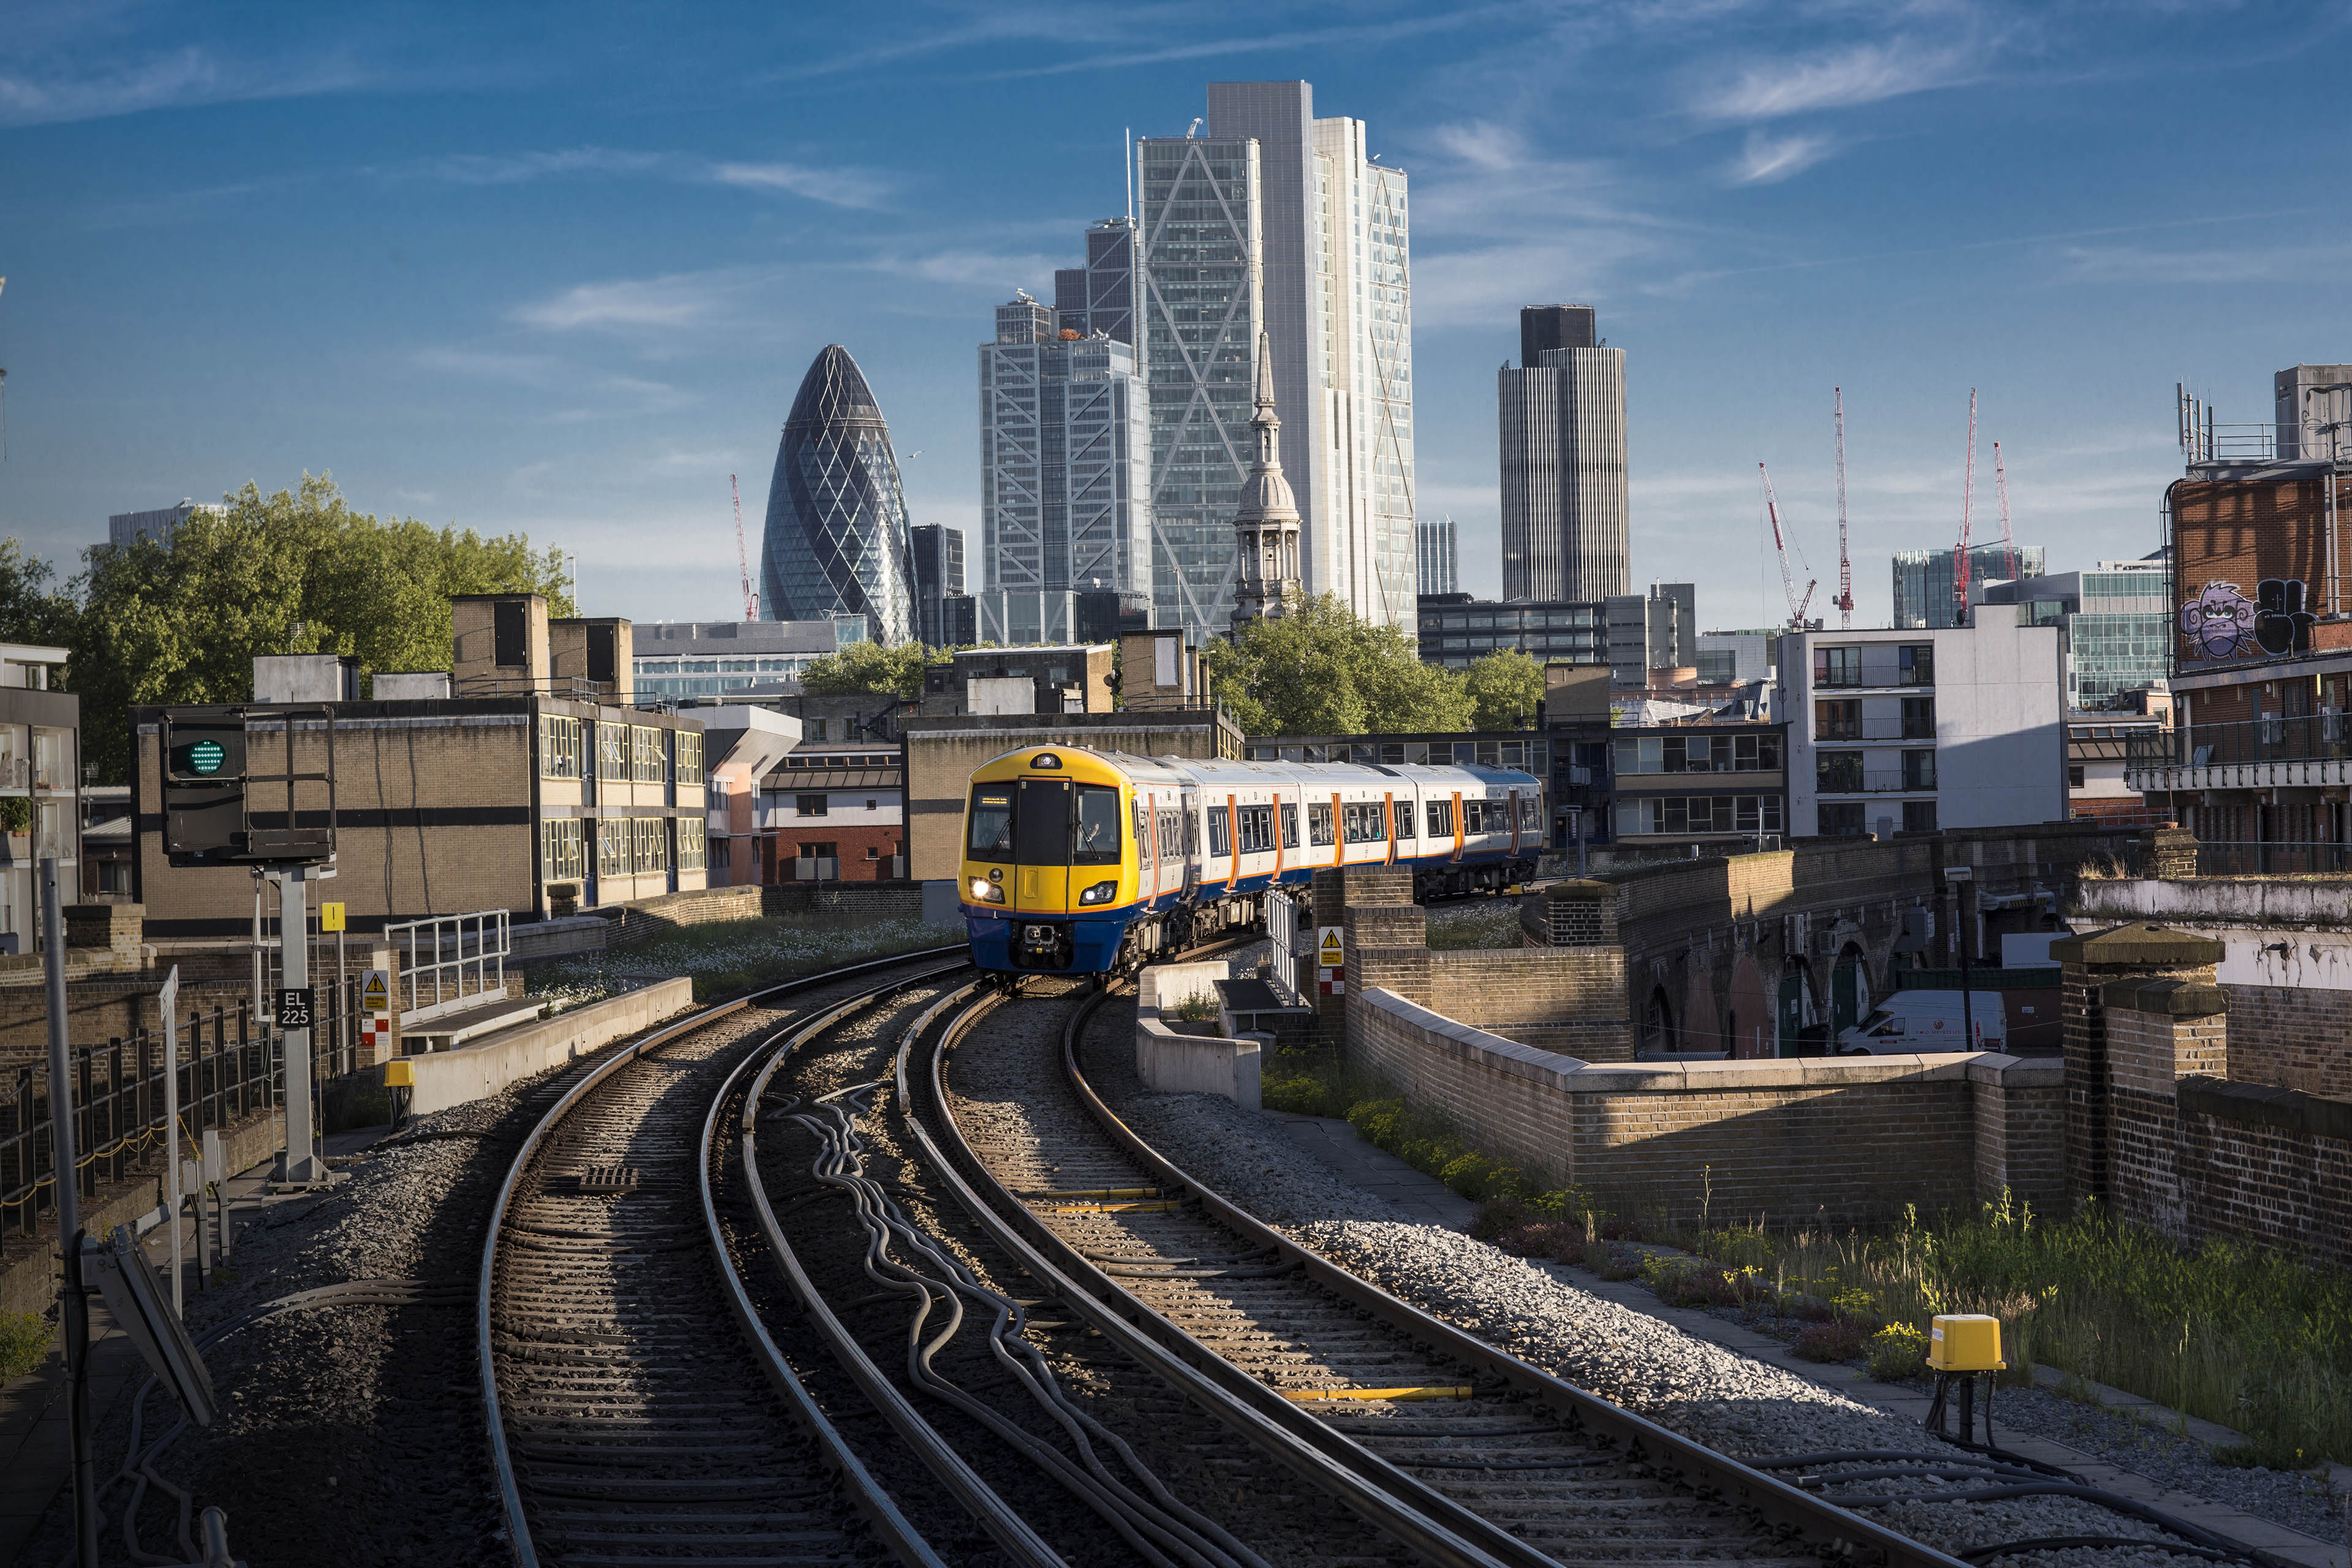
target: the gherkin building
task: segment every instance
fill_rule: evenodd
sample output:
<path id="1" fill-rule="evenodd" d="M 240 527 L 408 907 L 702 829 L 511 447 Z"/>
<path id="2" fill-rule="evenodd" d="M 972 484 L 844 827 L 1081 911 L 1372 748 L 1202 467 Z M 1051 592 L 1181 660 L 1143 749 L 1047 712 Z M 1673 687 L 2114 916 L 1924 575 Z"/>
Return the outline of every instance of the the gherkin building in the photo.
<path id="1" fill-rule="evenodd" d="M 896 645 L 915 637 L 911 541 L 900 477 L 885 420 L 866 380 L 847 351 L 836 343 L 822 350 L 803 378 L 782 431 L 767 510 L 761 568 L 763 616 L 779 620 L 809 620 L 855 613 L 866 616 L 869 638 Z"/>

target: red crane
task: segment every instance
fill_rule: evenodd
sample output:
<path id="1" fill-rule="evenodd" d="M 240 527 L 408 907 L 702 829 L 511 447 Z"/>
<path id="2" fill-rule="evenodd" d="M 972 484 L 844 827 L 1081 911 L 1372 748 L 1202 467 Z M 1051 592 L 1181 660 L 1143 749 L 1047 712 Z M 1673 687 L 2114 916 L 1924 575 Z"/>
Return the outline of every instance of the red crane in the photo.
<path id="1" fill-rule="evenodd" d="M 1970 577 L 1969 552 L 1971 540 L 1973 479 L 1977 428 L 1977 390 L 1972 387 L 1970 395 L 1962 516 L 1956 565 L 1954 626 L 1967 626 L 1968 592 Z"/>
<path id="2" fill-rule="evenodd" d="M 1790 610 L 1789 628 L 1792 630 L 1805 630 L 1804 612 L 1818 584 L 1817 579 L 1809 580 L 1801 597 L 1796 587 L 1785 537 L 1778 510 L 1777 500 L 1766 465 L 1760 461 L 1759 465 L 1785 595 Z"/>
<path id="3" fill-rule="evenodd" d="M 1853 604 L 1848 540 L 1844 444 L 1843 437 L 1842 390 L 1833 387 L 1840 587 L 1835 604 L 1841 612 L 1841 629 L 1851 629 Z"/>
<path id="4" fill-rule="evenodd" d="M 2009 579 L 2014 582 L 2018 577 L 2018 557 L 2011 527 L 2011 513 L 2006 490 L 2005 473 L 2000 454 L 2000 444 L 1996 440 L 1992 445 L 1997 492 L 2001 521 L 2006 573 Z"/>
<path id="5" fill-rule="evenodd" d="M 730 474 L 730 490 L 733 500 L 735 527 L 739 554 L 739 571 L 747 622 L 755 622 L 759 619 L 758 596 L 751 586 L 740 500 L 740 488 L 735 475 Z"/>

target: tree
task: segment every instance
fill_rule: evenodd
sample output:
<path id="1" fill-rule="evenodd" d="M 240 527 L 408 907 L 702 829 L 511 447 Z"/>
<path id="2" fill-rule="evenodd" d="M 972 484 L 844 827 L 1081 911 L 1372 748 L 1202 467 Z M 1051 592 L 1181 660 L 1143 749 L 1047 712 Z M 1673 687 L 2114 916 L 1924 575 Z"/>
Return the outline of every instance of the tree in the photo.
<path id="1" fill-rule="evenodd" d="M 0 640 L 39 646 L 71 647 L 81 612 L 73 596 L 55 587 L 55 568 L 47 561 L 26 555 L 18 539 L 0 539 Z"/>
<path id="2" fill-rule="evenodd" d="M 1470 723 L 1471 703 L 1460 676 L 1422 662 L 1401 627 L 1367 623 L 1329 595 L 1307 601 L 1282 619 L 1250 623 L 1235 639 L 1215 641 L 1207 651 L 1219 698 L 1250 735 L 1349 734 L 1463 730 Z"/>
<path id="3" fill-rule="evenodd" d="M 299 494 L 281 490 L 266 498 L 253 483 L 228 498 L 226 515 L 195 513 L 176 526 L 169 547 L 143 539 L 123 549 L 102 544 L 87 551 L 68 680 L 82 698 L 83 752 L 105 778 L 126 779 L 130 765 L 129 710 L 133 705 L 245 701 L 252 697 L 251 660 L 259 654 L 322 653 L 355 657 L 362 671 L 446 668 L 451 651 L 450 596 L 481 593 L 539 593 L 557 617 L 574 614 L 558 550 L 534 552 L 520 533 L 492 538 L 405 519 L 385 522 L 348 508 L 328 474 L 304 474 Z"/>
<path id="4" fill-rule="evenodd" d="M 800 678 L 803 693 L 817 696 L 847 695 L 897 696 L 909 701 L 919 700 L 922 694 L 925 668 L 932 661 L 933 651 L 917 642 L 888 646 L 874 642 L 859 642 L 812 660 Z"/>
<path id="5" fill-rule="evenodd" d="M 1523 651 L 1511 649 L 1491 652 L 1473 661 L 1465 673 L 1465 685 L 1474 707 L 1472 728 L 1480 731 L 1512 731 L 1531 724 L 1545 689 L 1543 667 Z"/>

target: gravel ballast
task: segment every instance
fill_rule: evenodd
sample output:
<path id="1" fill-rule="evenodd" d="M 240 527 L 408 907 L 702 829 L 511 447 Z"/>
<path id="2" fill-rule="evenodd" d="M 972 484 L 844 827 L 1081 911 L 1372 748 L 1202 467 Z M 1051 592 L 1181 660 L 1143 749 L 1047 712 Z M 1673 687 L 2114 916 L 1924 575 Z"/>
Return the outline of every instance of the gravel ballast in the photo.
<path id="1" fill-rule="evenodd" d="M 1588 1390 L 1718 1450 L 1748 1460 L 1843 1450 L 1934 1451 L 1937 1446 L 1912 1422 L 1603 1299 L 1486 1244 L 1442 1227 L 1407 1221 L 1391 1202 L 1357 1188 L 1287 1140 L 1276 1119 L 1209 1096 L 1144 1093 L 1131 1070 L 1131 1009 L 1113 1004 L 1090 1030 L 1085 1064 L 1099 1093 L 1136 1131 L 1183 1168 L 1307 1246 L 1417 1306 Z M 2075 1498 L 2020 1498 L 1982 1503 L 1907 1502 L 1867 1510 L 1867 1516 L 1948 1552 L 1983 1544 L 2060 1535 L 2154 1537 L 2156 1528 Z M 2178 1568 L 2179 1558 L 2155 1552 L 2074 1550 L 2003 1558 L 2002 1563 L 2063 1563 L 2066 1568 Z M 1857 1482 L 1854 1493 L 1959 1489 L 1961 1482 Z M 2183 1488 L 2218 1500 L 2219 1489 L 2190 1486 Z"/>

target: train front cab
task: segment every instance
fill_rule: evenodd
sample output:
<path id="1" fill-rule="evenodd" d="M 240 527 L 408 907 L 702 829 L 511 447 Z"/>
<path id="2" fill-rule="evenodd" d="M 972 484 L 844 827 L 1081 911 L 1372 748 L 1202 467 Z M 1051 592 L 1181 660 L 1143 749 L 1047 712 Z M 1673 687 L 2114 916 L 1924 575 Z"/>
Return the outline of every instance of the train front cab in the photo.
<path id="1" fill-rule="evenodd" d="M 986 763 L 973 774 L 967 807 L 961 900 L 974 960 L 984 970 L 1032 973 L 1098 973 L 1113 968 L 1134 910 L 1134 846 L 1128 829 L 1127 780 L 1097 753 L 1053 745 L 1017 752 Z"/>

